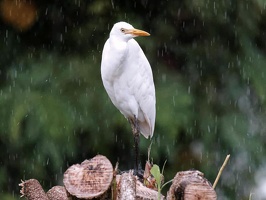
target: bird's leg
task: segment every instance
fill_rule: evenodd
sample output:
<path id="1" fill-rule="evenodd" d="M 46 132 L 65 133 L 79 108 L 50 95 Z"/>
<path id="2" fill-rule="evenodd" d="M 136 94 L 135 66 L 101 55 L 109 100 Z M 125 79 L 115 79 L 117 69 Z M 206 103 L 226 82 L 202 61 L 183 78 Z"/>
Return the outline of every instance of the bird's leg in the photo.
<path id="1" fill-rule="evenodd" d="M 140 130 L 138 121 L 135 115 L 134 118 L 135 119 L 131 119 L 129 120 L 131 125 L 132 130 L 134 138 L 135 157 L 135 161 L 134 174 L 140 177 L 141 178 L 143 178 L 143 173 L 141 171 L 140 160 L 139 151 L 140 135 Z"/>
<path id="2" fill-rule="evenodd" d="M 135 151 L 135 174 L 138 175 L 139 171 L 140 159 L 139 152 L 139 148 L 140 136 L 138 131 L 136 131 L 134 135 L 134 139 Z"/>

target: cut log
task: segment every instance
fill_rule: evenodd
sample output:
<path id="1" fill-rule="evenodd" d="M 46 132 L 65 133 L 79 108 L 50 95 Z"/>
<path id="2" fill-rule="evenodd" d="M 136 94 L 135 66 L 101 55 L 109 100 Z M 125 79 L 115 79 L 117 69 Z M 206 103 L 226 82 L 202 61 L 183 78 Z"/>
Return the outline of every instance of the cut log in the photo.
<path id="1" fill-rule="evenodd" d="M 107 191 L 111 184 L 113 177 L 113 168 L 111 163 L 106 157 L 101 155 L 98 155 L 93 158 L 89 160 L 86 160 L 80 164 L 73 165 L 69 168 L 67 170 L 64 174 L 63 182 L 67 191 L 72 195 L 78 198 L 90 199 L 98 197 L 102 195 Z"/>
<path id="2" fill-rule="evenodd" d="M 132 172 L 128 172 L 130 173 L 124 173 L 120 176 L 120 180 L 118 184 L 117 182 L 118 189 L 118 193 L 117 200 L 135 200 L 136 198 L 136 179 Z M 116 179 L 117 180 L 119 180 L 118 176 Z"/>
<path id="3" fill-rule="evenodd" d="M 128 172 L 130 173 L 123 173 L 122 175 L 118 175 L 116 176 L 117 186 L 118 195 L 117 200 L 158 200 L 158 192 L 143 185 L 144 184 L 140 181 L 139 181 L 137 176 L 134 176 L 132 171 Z M 165 198 L 161 193 L 161 200 L 165 199 Z"/>
<path id="4" fill-rule="evenodd" d="M 86 160 L 80 164 L 72 165 L 64 174 L 63 180 L 65 187 L 61 186 L 56 186 L 49 190 L 46 195 L 38 180 L 32 179 L 23 182 L 19 184 L 22 187 L 20 193 L 29 200 L 55 200 L 84 199 L 107 200 L 113 199 L 116 200 L 158 200 L 159 194 L 162 200 L 166 198 L 163 195 L 158 193 L 156 186 L 158 185 L 154 181 L 152 176 L 147 169 L 144 179 L 149 182 L 149 188 L 140 181 L 138 177 L 133 175 L 133 170 L 118 176 L 115 169 L 114 173 L 111 162 L 104 156 L 98 155 L 89 160 Z M 188 171 L 178 172 L 173 180 L 173 182 L 167 194 L 167 200 L 217 200 L 217 195 L 209 182 L 200 171 L 194 170 L 190 170 Z"/>
<path id="5" fill-rule="evenodd" d="M 171 186 L 167 194 L 167 200 L 216 200 L 217 198 L 216 192 L 215 192 L 210 183 L 207 179 L 204 178 L 204 174 L 202 172 L 195 170 L 190 170 L 188 171 L 178 172 L 175 177 Z"/>
<path id="6" fill-rule="evenodd" d="M 21 197 L 25 196 L 28 200 L 41 200 L 39 199 L 45 200 L 49 200 L 42 187 L 39 182 L 35 179 L 28 179 L 30 180 L 23 181 L 18 185 L 22 187 L 20 191 L 21 195 Z"/>
<path id="7" fill-rule="evenodd" d="M 55 186 L 51 188 L 47 193 L 48 198 L 51 200 L 68 200 L 68 195 L 66 190 L 65 187 L 61 186 Z"/>

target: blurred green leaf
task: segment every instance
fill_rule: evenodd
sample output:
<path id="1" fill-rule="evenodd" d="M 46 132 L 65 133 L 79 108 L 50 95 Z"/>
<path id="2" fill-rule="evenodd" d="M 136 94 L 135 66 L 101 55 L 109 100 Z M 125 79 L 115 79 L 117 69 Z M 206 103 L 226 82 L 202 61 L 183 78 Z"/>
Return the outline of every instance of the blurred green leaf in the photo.
<path id="1" fill-rule="evenodd" d="M 154 164 L 151 169 L 150 171 L 152 175 L 153 175 L 155 179 L 157 184 L 157 188 L 160 189 L 161 187 L 161 176 L 160 169 L 158 165 Z"/>

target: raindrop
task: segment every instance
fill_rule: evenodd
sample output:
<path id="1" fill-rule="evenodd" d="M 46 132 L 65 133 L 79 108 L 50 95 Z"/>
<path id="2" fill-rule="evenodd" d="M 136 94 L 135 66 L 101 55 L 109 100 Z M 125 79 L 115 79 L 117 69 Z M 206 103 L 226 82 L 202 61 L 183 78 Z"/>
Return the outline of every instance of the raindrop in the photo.
<path id="1" fill-rule="evenodd" d="M 224 18 L 227 19 L 227 12 L 224 13 Z"/>
<path id="2" fill-rule="evenodd" d="M 63 36 L 64 35 L 60 34 L 60 42 L 63 42 Z"/>
<path id="3" fill-rule="evenodd" d="M 162 82 L 166 82 L 166 74 L 163 74 L 162 77 Z"/>
<path id="4" fill-rule="evenodd" d="M 174 108 L 176 104 L 175 103 L 175 96 L 173 96 L 173 102 Z"/>
<path id="5" fill-rule="evenodd" d="M 14 78 L 17 78 L 17 70 L 14 70 Z"/>

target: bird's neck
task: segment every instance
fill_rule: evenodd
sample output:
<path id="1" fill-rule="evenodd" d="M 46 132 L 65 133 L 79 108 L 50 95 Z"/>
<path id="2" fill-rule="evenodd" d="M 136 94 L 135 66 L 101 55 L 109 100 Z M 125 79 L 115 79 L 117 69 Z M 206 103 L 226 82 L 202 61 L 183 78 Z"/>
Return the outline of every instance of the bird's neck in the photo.
<path id="1" fill-rule="evenodd" d="M 126 40 L 122 40 L 121 38 L 114 36 L 109 38 L 110 42 L 111 49 L 113 49 L 119 51 L 125 51 L 127 49 L 128 41 Z"/>
<path id="2" fill-rule="evenodd" d="M 128 42 L 115 37 L 111 37 L 113 38 L 109 38 L 110 45 L 110 49 L 112 49 L 112 54 L 116 56 L 112 58 L 115 59 L 120 63 L 120 65 L 123 63 L 128 52 Z"/>

